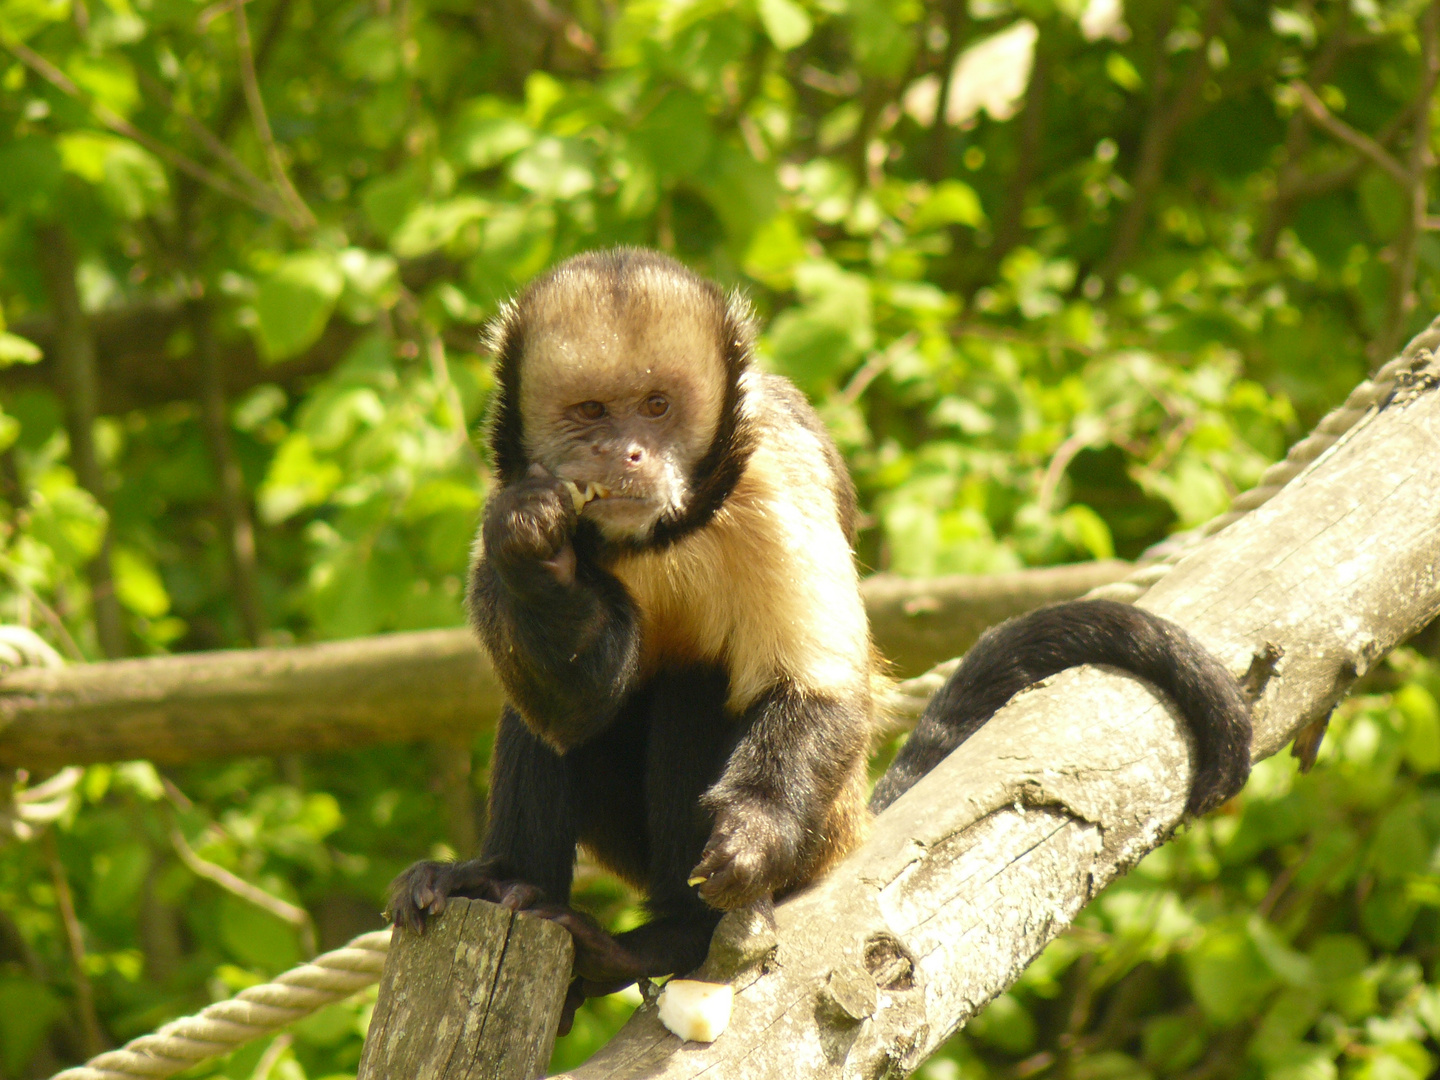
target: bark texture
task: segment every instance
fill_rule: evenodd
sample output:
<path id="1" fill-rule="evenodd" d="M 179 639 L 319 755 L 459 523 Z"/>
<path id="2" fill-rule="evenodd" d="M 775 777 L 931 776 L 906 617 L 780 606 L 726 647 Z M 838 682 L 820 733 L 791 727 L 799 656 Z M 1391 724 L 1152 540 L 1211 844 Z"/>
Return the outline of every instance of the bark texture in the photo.
<path id="1" fill-rule="evenodd" d="M 431 922 L 424 935 L 396 929 L 386 959 L 377 1002 L 361 1058 L 357 1080 L 529 1080 L 544 1074 L 554 1042 L 573 957 L 571 935 L 556 924 L 535 917 L 518 915 L 483 901 L 452 899 L 441 917 Z"/>
<path id="2" fill-rule="evenodd" d="M 495 721 L 503 696 L 470 630 L 458 629 L 395 634 L 291 648 L 224 651 L 91 664 L 58 669 L 25 668 L 0 676 L 0 766 L 50 768 L 67 764 L 140 758 L 169 763 L 233 755 L 341 749 L 376 743 L 433 739 L 462 741 Z M 894 659 L 901 674 L 913 674 L 966 649 L 986 626 L 1044 603 L 1075 596 L 1126 574 L 1131 566 L 1113 561 L 994 576 L 909 580 L 880 575 L 864 583 L 867 605 L 881 651 Z"/>
<path id="3" fill-rule="evenodd" d="M 713 1045 L 684 1044 L 664 1030 L 648 1005 L 592 1060 L 569 1075 L 575 1080 L 828 1078 L 868 1078 L 909 1074 L 972 1014 L 1004 989 L 1101 889 L 1169 836 L 1179 822 L 1189 785 L 1190 751 L 1180 718 L 1141 681 L 1106 669 L 1073 669 L 1016 698 L 983 729 L 878 819 L 871 841 L 822 882 L 778 907 L 776 934 L 750 914 L 728 915 L 711 949 L 707 977 L 732 979 L 738 991 L 730 1027 Z M 1199 547 L 1144 598 L 1143 605 L 1180 622 L 1256 689 L 1254 757 L 1272 755 L 1299 733 L 1322 723 L 1356 677 L 1440 613 L 1440 365 L 1424 352 L 1389 403 L 1360 424 L 1273 500 Z"/>

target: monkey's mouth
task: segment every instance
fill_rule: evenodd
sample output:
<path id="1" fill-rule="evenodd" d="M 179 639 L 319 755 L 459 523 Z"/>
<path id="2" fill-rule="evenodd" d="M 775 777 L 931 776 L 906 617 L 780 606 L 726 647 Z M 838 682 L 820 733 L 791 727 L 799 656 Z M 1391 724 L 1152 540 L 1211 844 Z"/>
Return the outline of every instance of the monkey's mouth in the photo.
<path id="1" fill-rule="evenodd" d="M 611 492 L 609 488 L 596 482 L 587 482 L 583 489 L 573 481 L 567 479 L 562 481 L 571 498 L 576 514 L 581 513 L 586 505 L 595 498 L 611 498 Z"/>

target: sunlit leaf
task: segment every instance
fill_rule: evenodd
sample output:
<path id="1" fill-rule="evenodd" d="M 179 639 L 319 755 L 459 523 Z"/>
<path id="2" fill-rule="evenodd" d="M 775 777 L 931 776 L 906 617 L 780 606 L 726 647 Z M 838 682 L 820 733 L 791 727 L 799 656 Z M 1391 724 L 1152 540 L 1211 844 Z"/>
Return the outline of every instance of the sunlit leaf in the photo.
<path id="1" fill-rule="evenodd" d="M 344 284 L 344 278 L 335 256 L 328 252 L 313 250 L 285 256 L 274 270 L 262 280 L 255 303 L 257 336 L 265 357 L 272 361 L 286 358 L 304 350 L 320 336 Z"/>

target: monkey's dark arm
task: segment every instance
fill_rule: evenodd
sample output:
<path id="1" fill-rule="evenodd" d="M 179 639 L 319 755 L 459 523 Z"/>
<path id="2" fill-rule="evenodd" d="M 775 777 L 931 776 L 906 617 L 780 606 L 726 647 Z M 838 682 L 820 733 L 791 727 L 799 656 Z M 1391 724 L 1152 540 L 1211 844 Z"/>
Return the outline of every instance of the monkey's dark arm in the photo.
<path id="1" fill-rule="evenodd" d="M 1111 665 L 1143 677 L 1168 694 L 1177 705 L 1195 738 L 1198 758 L 1186 814 L 1204 814 L 1241 789 L 1250 770 L 1251 717 L 1249 707 L 1232 675 L 1183 629 L 1168 620 L 1131 605 L 1105 600 L 1081 600 L 1045 607 L 993 627 L 982 636 L 926 708 L 915 729 L 875 789 L 869 806 L 877 813 L 889 806 L 987 721 L 1015 693 L 1066 668 L 1087 664 Z"/>
<path id="2" fill-rule="evenodd" d="M 693 876 L 707 879 L 699 886 L 699 896 L 709 905 L 730 910 L 756 901 L 778 889 L 804 881 L 823 844 L 826 819 L 851 771 L 868 750 L 869 726 L 867 704 L 857 696 L 813 694 L 782 684 L 757 700 L 744 716 L 744 733 L 729 758 L 720 779 L 701 797 L 701 806 L 713 815 L 713 829 Z"/>
<path id="3" fill-rule="evenodd" d="M 597 565 L 575 541 L 576 515 L 569 496 L 558 480 L 541 470 L 493 494 L 482 524 L 483 554 L 472 571 L 469 598 L 471 617 L 512 703 L 547 741 L 562 749 L 578 744 L 607 725 L 634 684 L 639 652 L 639 627 L 633 603 L 620 582 Z"/>

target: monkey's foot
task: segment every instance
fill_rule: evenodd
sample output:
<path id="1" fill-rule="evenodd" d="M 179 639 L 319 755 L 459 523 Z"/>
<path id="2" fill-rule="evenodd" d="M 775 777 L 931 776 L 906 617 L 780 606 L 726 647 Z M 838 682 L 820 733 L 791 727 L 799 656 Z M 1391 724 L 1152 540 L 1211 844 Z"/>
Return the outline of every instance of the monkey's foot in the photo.
<path id="1" fill-rule="evenodd" d="M 489 867 L 478 860 L 463 862 L 423 861 L 415 864 L 398 876 L 392 884 L 387 915 L 394 925 L 423 933 L 427 919 L 442 913 L 450 896 L 487 900 L 513 911 L 527 909 L 539 903 L 544 897 L 539 888 L 522 881 L 498 879 Z"/>

